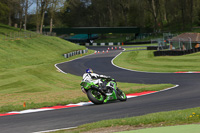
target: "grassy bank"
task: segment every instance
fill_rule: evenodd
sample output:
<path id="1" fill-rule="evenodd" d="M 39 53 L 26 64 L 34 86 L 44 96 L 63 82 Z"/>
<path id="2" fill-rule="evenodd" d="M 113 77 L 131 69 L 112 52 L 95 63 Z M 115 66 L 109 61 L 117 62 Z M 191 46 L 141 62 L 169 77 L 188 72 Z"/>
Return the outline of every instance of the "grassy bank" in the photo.
<path id="1" fill-rule="evenodd" d="M 78 128 L 70 130 L 61 131 L 55 132 L 58 133 L 62 133 L 75 132 L 73 133 L 80 132 L 96 132 L 98 131 L 117 132 L 125 130 L 131 130 L 144 128 L 155 127 L 169 126 L 176 125 L 182 125 L 186 124 L 199 123 L 200 121 L 200 108 L 193 108 L 191 109 L 179 110 L 166 112 L 162 112 L 149 114 L 141 116 L 126 118 L 121 119 L 105 120 L 88 124 L 83 125 L 78 127 Z"/>
<path id="2" fill-rule="evenodd" d="M 69 59 L 65 59 L 62 55 L 69 52 L 82 49 L 85 49 L 85 47 L 79 46 L 56 37 L 43 36 L 39 36 L 35 38 L 22 38 L 15 40 L 8 40 L 0 39 L 0 59 L 1 57 L 0 68 L 0 112 L 5 112 L 13 110 L 23 110 L 23 103 L 26 102 L 27 104 L 27 108 L 34 108 L 38 106 L 48 106 L 57 104 L 61 104 L 64 102 L 70 102 L 72 99 L 76 101 L 79 97 L 66 97 L 64 94 L 68 93 L 75 94 L 74 89 L 80 86 L 76 83 L 81 81 L 80 77 L 70 75 L 65 75 L 56 71 L 54 64 L 65 61 L 82 56 L 80 55 L 75 56 Z M 14 28 L 0 25 L 1 32 L 17 32 L 19 29 Z M 88 55 L 94 52 L 93 51 L 89 51 Z M 73 79 L 76 82 L 68 82 Z M 2 39 L 4 35 L 5 34 L 1 34 Z"/>
<path id="3" fill-rule="evenodd" d="M 156 72 L 169 72 L 188 71 L 200 71 L 199 67 L 198 67 L 200 64 L 200 60 L 199 55 L 200 57 L 200 52 L 192 54 L 180 56 L 162 56 L 154 57 L 153 52 L 152 50 L 145 50 L 141 51 L 134 51 L 124 52 L 114 60 L 114 64 L 115 64 L 118 66 L 133 70 L 141 71 Z M 127 51 L 129 50 L 133 50 L 133 48 L 131 49 L 127 49 Z"/>
<path id="4" fill-rule="evenodd" d="M 0 112 L 5 112 L 17 109 L 17 110 L 21 110 L 24 108 L 21 106 L 25 101 L 27 104 L 27 108 L 36 108 L 33 106 L 48 106 L 58 104 L 67 103 L 67 100 L 77 99 L 76 94 L 77 93 L 76 88 L 79 88 L 79 84 L 81 78 L 76 76 L 70 75 L 65 75 L 58 72 L 54 66 L 54 64 L 65 61 L 70 60 L 64 58 L 61 54 L 65 53 L 80 49 L 85 49 L 84 47 L 80 47 L 55 37 L 50 37 L 42 36 L 42 37 L 29 40 L 22 40 L 18 41 L 6 42 L 0 43 L 1 46 L 0 51 L 1 51 L 0 58 L 2 59 L 0 63 L 1 66 L 0 71 L 1 72 L 0 77 Z M 76 58 L 81 56 L 79 55 L 75 56 L 70 59 Z M 73 80 L 75 82 L 69 82 Z"/>

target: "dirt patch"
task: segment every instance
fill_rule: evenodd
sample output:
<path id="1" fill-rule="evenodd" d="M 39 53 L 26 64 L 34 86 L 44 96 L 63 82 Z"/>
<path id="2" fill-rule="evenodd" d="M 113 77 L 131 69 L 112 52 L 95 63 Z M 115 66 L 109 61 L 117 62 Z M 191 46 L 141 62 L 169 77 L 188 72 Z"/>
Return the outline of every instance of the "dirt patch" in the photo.
<path id="1" fill-rule="evenodd" d="M 151 125 L 139 126 L 132 126 L 126 125 L 124 126 L 118 126 L 112 127 L 102 128 L 94 129 L 89 131 L 83 132 L 81 133 L 110 133 L 124 131 L 135 130 L 147 128 L 153 127 Z"/>
<path id="2" fill-rule="evenodd" d="M 153 124 L 143 125 L 143 124 L 135 126 L 126 125 L 122 126 L 117 126 L 102 128 L 94 129 L 89 131 L 83 132 L 80 133 L 109 133 L 118 132 L 125 131 L 136 130 L 148 128 L 160 127 L 171 126 L 184 125 L 188 125 L 187 123 L 183 124 L 167 125 L 166 126 L 164 122 L 160 122 L 162 123 L 151 125 Z M 192 124 L 200 124 L 200 123 L 189 123 Z"/>

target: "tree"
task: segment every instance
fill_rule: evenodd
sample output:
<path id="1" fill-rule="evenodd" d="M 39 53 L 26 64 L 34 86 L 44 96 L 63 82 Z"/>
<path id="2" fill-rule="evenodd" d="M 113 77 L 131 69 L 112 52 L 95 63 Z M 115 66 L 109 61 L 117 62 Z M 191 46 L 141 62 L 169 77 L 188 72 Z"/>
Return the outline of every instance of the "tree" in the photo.
<path id="1" fill-rule="evenodd" d="M 193 3 L 194 8 L 193 9 L 193 23 L 195 26 L 200 25 L 200 7 L 199 9 L 200 5 L 200 1 L 198 0 L 194 0 Z"/>
<path id="2" fill-rule="evenodd" d="M 121 7 L 119 11 L 121 11 L 121 17 L 125 24 L 126 25 L 128 25 L 128 13 L 130 9 L 131 4 L 133 4 L 131 0 L 120 0 L 119 3 L 120 7 Z"/>
<path id="3" fill-rule="evenodd" d="M 88 6 L 85 2 L 87 1 L 75 0 L 67 0 L 65 3 L 65 9 L 64 7 L 65 12 L 63 14 L 64 23 L 67 23 L 67 26 L 72 26 L 72 27 L 76 26 L 80 27 L 78 26 L 86 26 L 90 25 L 88 23 L 90 22 L 91 18 L 87 18 L 93 13 L 89 12 L 88 11 L 89 7 Z"/>
<path id="4" fill-rule="evenodd" d="M 39 15 L 40 9 L 39 0 L 36 0 L 36 30 L 38 34 L 40 31 L 39 32 L 40 28 L 39 27 L 40 23 L 40 19 Z"/>
<path id="5" fill-rule="evenodd" d="M 46 12 L 49 2 L 49 0 L 41 0 L 41 15 L 40 28 L 40 33 L 42 33 L 44 20 L 45 10 Z"/>
<path id="6" fill-rule="evenodd" d="M 142 28 L 146 28 L 153 29 L 156 31 L 164 29 L 169 30 L 187 30 L 192 29 L 193 26 L 200 26 L 200 0 L 1 0 L 0 5 L 0 22 L 7 23 L 11 25 L 14 23 L 20 23 L 20 27 L 21 29 L 24 22 L 24 29 L 27 30 L 27 24 L 30 20 L 29 16 L 36 19 L 36 28 L 37 32 L 42 32 L 43 25 L 50 25 L 50 32 L 52 32 L 52 28 L 54 23 L 57 27 L 63 25 L 70 27 L 93 26 L 103 27 L 126 26 L 137 26 Z M 29 14 L 28 10 L 33 1 L 36 3 L 36 10 L 35 14 Z"/>
<path id="7" fill-rule="evenodd" d="M 5 21 L 6 19 L 7 14 L 8 16 L 9 9 L 7 5 L 6 5 L 4 1 L 3 1 L 1 2 L 0 3 L 0 21 Z"/>
<path id="8" fill-rule="evenodd" d="M 27 24 L 27 19 L 28 11 L 29 7 L 34 3 L 30 1 L 32 0 L 25 0 L 25 5 L 24 3 L 25 6 L 24 11 L 25 9 L 24 14 L 24 30 L 26 30 Z"/>
<path id="9" fill-rule="evenodd" d="M 138 0 L 134 0 L 131 4 L 129 10 L 128 9 L 128 14 L 127 18 L 128 20 L 128 24 L 132 26 L 145 27 L 150 27 L 145 24 L 145 21 L 148 17 L 148 15 L 144 9 L 144 1 Z M 152 22 L 147 22 L 150 23 Z"/>
<path id="10" fill-rule="evenodd" d="M 59 5 L 63 5 L 64 1 L 63 3 L 63 0 L 50 0 L 48 13 L 50 17 L 50 34 L 52 31 L 54 17 L 56 12 L 61 11 L 61 6 Z"/>
<path id="11" fill-rule="evenodd" d="M 159 12 L 158 14 L 159 10 L 160 4 L 159 0 L 145 0 L 146 4 L 145 2 L 146 6 L 146 10 L 151 13 L 154 21 L 154 30 L 157 31 L 158 29 L 158 22 Z"/>
<path id="12" fill-rule="evenodd" d="M 11 26 L 12 26 L 12 22 L 14 21 L 12 21 L 15 15 L 19 10 L 20 4 L 19 0 L 9 0 L 5 1 L 5 2 L 9 9 L 8 16 L 8 25 Z"/>

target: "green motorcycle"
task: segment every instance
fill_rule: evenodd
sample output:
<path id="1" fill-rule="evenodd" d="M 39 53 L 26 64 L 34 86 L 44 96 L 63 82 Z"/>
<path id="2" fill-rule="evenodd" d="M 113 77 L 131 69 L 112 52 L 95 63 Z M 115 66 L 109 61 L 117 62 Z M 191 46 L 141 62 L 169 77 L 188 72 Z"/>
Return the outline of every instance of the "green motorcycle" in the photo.
<path id="1" fill-rule="evenodd" d="M 117 87 L 117 84 L 114 79 L 109 79 L 109 82 L 108 79 L 100 79 L 105 85 L 103 86 L 102 84 L 100 85 L 95 84 L 91 81 L 85 81 L 83 80 L 80 85 L 81 85 L 81 90 L 82 88 L 83 93 L 87 94 L 87 96 L 91 102 L 93 102 L 95 104 L 102 104 L 107 102 L 108 101 L 118 100 L 122 101 L 126 101 L 127 99 L 127 98 L 124 92 Z"/>

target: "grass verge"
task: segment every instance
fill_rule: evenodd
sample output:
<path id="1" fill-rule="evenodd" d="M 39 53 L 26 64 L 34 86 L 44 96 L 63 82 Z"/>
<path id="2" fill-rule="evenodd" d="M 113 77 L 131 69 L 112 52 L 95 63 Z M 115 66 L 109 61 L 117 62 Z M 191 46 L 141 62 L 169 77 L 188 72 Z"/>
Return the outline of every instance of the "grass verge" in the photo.
<path id="1" fill-rule="evenodd" d="M 161 56 L 155 57 L 153 54 L 154 51 L 150 50 L 134 51 L 128 51 L 129 50 L 134 50 L 134 48 L 129 49 L 128 47 L 127 49 L 127 52 L 124 52 L 114 60 L 114 64 L 121 67 L 133 70 L 141 71 L 156 72 L 169 72 L 188 71 L 200 71 L 199 67 L 198 67 L 200 64 L 200 60 L 199 55 L 200 57 L 200 52 L 192 54 L 180 56 Z"/>
<path id="2" fill-rule="evenodd" d="M 59 131 L 55 132 L 56 133 L 66 133 L 71 132 L 75 133 L 82 132 L 88 132 L 105 131 L 109 132 L 109 130 L 112 132 L 137 129 L 153 127 L 159 127 L 166 126 L 179 125 L 190 124 L 199 123 L 200 121 L 200 109 L 199 107 L 197 108 L 193 108 L 189 109 L 172 111 L 155 113 L 145 115 L 134 117 L 120 119 L 106 120 L 101 121 L 88 124 L 82 125 L 75 129 Z"/>

